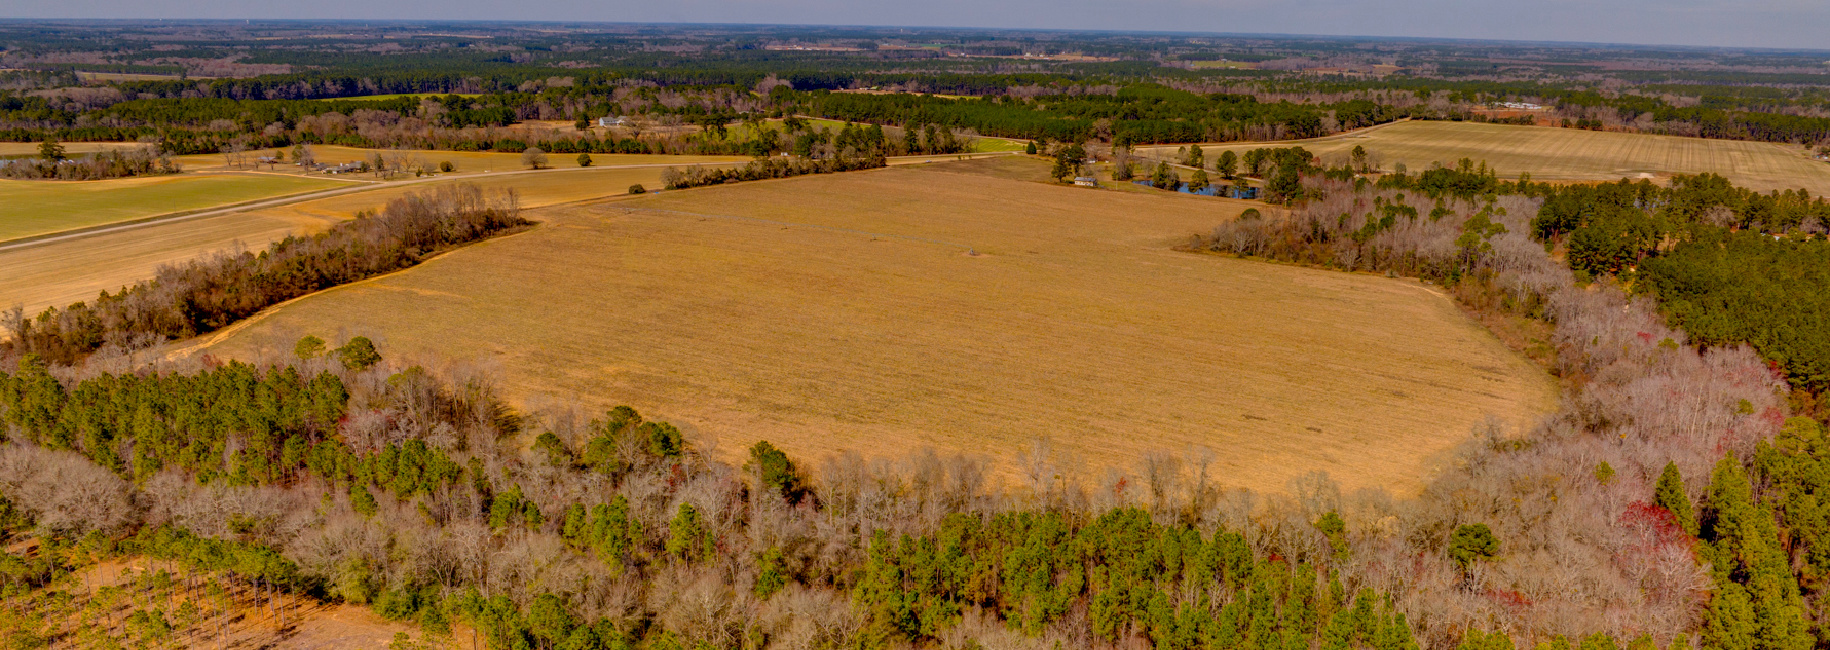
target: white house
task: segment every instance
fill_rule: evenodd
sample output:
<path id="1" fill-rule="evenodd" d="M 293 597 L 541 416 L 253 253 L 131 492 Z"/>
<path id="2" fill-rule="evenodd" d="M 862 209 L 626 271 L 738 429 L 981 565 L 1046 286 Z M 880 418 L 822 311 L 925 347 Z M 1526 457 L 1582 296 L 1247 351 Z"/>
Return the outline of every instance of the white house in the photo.
<path id="1" fill-rule="evenodd" d="M 618 117 L 605 116 L 598 118 L 597 125 L 603 127 L 624 126 L 627 122 L 626 118 L 618 116 Z"/>

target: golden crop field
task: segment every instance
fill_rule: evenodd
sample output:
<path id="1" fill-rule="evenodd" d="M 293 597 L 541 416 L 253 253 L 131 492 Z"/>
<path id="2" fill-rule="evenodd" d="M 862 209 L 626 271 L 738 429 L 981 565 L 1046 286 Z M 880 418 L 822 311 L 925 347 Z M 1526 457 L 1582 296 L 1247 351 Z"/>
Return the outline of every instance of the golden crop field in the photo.
<path id="1" fill-rule="evenodd" d="M 102 233 L 15 249 L 0 249 L 0 266 L 9 272 L 0 275 L 0 309 L 20 305 L 35 313 L 49 306 L 62 306 L 151 277 L 159 266 L 188 260 L 237 246 L 258 250 L 287 235 L 318 232 L 363 210 L 378 209 L 389 199 L 441 183 L 470 182 L 488 189 L 515 188 L 524 207 L 538 207 L 626 193 L 631 184 L 659 188 L 662 167 L 642 167 L 443 177 L 431 182 L 378 184 L 371 190 L 270 207 L 165 223 L 151 223 L 125 231 Z M 277 176 L 280 180 L 307 180 Z"/>
<path id="2" fill-rule="evenodd" d="M 344 186 L 341 182 L 325 179 L 259 174 L 183 174 L 94 181 L 0 180 L 0 241 L 94 226 L 169 213 L 189 211 L 290 194 L 296 194 Z"/>
<path id="3" fill-rule="evenodd" d="M 1450 166 L 1463 157 L 1486 162 L 1504 178 L 1515 178 L 1522 172 L 1529 172 L 1535 180 L 1582 181 L 1652 178 L 1662 180 L 1674 174 L 1717 173 L 1742 186 L 1762 191 L 1805 188 L 1815 195 L 1830 195 L 1830 164 L 1812 160 L 1802 147 L 1769 143 L 1590 131 L 1558 128 L 1441 121 L 1407 121 L 1315 140 L 1269 143 L 1202 145 L 1209 163 L 1225 148 L 1240 152 L 1259 147 L 1299 145 L 1329 160 L 1342 159 L 1357 144 L 1379 157 L 1385 170 L 1402 161 L 1413 174 L 1426 169 L 1435 161 Z M 1176 146 L 1148 148 L 1157 155 L 1173 156 Z"/>
<path id="4" fill-rule="evenodd" d="M 90 153 L 106 150 L 135 148 L 145 146 L 139 143 L 129 142 L 66 142 L 62 144 L 67 155 L 74 155 Z M 40 143 L 32 142 L 0 142 L 0 157 L 10 158 L 15 157 L 35 157 L 39 154 Z"/>
<path id="5" fill-rule="evenodd" d="M 449 161 L 455 165 L 457 174 L 527 170 L 520 153 L 446 151 L 442 150 L 383 150 L 323 145 L 311 147 L 314 158 L 320 163 L 335 164 L 360 161 L 372 161 L 377 154 L 385 156 L 404 156 L 410 161 L 417 160 L 434 169 L 439 162 Z M 592 154 L 593 166 L 652 164 L 677 165 L 749 161 L 747 156 L 696 156 L 641 154 Z M 177 161 L 188 170 L 209 170 L 222 169 L 227 161 L 221 154 L 199 154 L 177 157 Z M 557 169 L 577 168 L 577 154 L 555 154 L 547 154 L 549 167 Z M 274 166 L 275 171 L 297 173 L 297 166 L 283 164 Z M 249 160 L 262 155 L 273 155 L 276 150 L 256 150 L 249 152 Z M 373 174 L 357 174 L 352 177 L 374 179 Z M 290 158 L 290 148 L 283 152 Z"/>
<path id="6" fill-rule="evenodd" d="M 1142 452 L 1207 447 L 1218 455 L 1214 468 L 1228 484 L 1275 489 L 1308 470 L 1325 470 L 1349 487 L 1418 488 L 1429 464 L 1490 413 L 1520 424 L 1555 405 L 1553 381 L 1460 312 L 1448 298 L 1417 282 L 1178 252 L 1172 247 L 1255 204 L 1247 202 L 1066 187 L 1032 180 L 1047 173 L 1043 161 L 1001 158 L 711 187 L 533 212 L 538 228 L 455 251 L 418 267 L 290 302 L 184 349 L 247 359 L 282 358 L 301 335 L 374 337 L 388 357 L 480 361 L 503 370 L 508 397 L 527 407 L 572 400 L 599 409 L 622 403 L 678 424 L 731 458 L 762 438 L 809 462 L 849 449 L 874 457 L 927 448 L 981 453 L 1008 464 L 1017 449 L 1044 436 L 1090 471 L 1132 465 Z"/>

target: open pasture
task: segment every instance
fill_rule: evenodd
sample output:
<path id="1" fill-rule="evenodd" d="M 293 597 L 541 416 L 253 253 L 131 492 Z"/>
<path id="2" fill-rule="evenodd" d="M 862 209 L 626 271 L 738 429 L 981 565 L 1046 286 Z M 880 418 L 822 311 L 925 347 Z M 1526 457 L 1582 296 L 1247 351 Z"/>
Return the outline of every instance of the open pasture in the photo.
<path id="1" fill-rule="evenodd" d="M 622 194 L 634 183 L 658 189 L 663 167 L 643 167 L 448 177 L 422 182 L 376 185 L 370 190 L 200 218 L 139 226 L 129 230 L 91 235 L 9 250 L 0 249 L 0 267 L 9 271 L 0 275 L 0 309 L 22 304 L 30 312 L 92 298 L 101 290 L 113 291 L 151 276 L 160 265 L 180 262 L 238 246 L 257 250 L 287 235 L 318 232 L 361 211 L 381 208 L 389 199 L 444 183 L 471 182 L 488 189 L 516 189 L 523 206 L 531 208 Z M 279 180 L 306 180 L 273 175 Z"/>
<path id="2" fill-rule="evenodd" d="M 871 456 L 899 455 L 926 447 L 986 454 L 1012 479 L 1015 451 L 1044 437 L 1093 483 L 1104 466 L 1132 466 L 1148 450 L 1212 449 L 1216 475 L 1227 484 L 1276 489 L 1309 470 L 1325 470 L 1347 486 L 1416 490 L 1432 462 L 1490 413 L 1520 424 L 1554 405 L 1554 382 L 1463 315 L 1449 299 L 1416 282 L 1177 252 L 1172 247 L 1255 204 L 1242 201 L 1101 191 L 1034 182 L 1048 172 L 1044 162 L 1008 157 L 695 189 L 602 204 L 559 207 L 533 212 L 541 227 L 453 252 L 410 270 L 293 301 L 185 348 L 246 359 L 282 358 L 303 334 L 373 336 L 388 357 L 478 360 L 502 370 L 508 397 L 527 407 L 571 401 L 599 409 L 626 403 L 717 443 L 716 452 L 733 458 L 763 438 L 809 463 L 849 449 Z"/>
<path id="3" fill-rule="evenodd" d="M 1427 169 L 1434 161 L 1450 167 L 1463 157 L 1485 162 L 1509 180 L 1526 171 L 1536 180 L 1565 181 L 1613 181 L 1624 177 L 1664 179 L 1674 174 L 1717 173 L 1744 187 L 1762 191 L 1805 188 L 1815 195 L 1830 195 L 1830 164 L 1812 160 L 1801 147 L 1770 143 L 1592 131 L 1559 128 L 1442 121 L 1407 121 L 1314 140 L 1267 143 L 1202 145 L 1210 165 L 1220 151 L 1230 149 L 1241 153 L 1252 148 L 1301 146 L 1331 162 L 1344 161 L 1354 145 L 1364 146 L 1388 170 L 1403 162 L 1413 174 Z M 1147 147 L 1151 155 L 1173 159 L 1177 146 Z"/>
<path id="4" fill-rule="evenodd" d="M 209 175 L 184 174 L 95 181 L 48 181 L 0 180 L 0 241 L 107 224 L 162 214 L 180 212 L 343 186 L 336 181 L 275 175 L 235 174 Z"/>

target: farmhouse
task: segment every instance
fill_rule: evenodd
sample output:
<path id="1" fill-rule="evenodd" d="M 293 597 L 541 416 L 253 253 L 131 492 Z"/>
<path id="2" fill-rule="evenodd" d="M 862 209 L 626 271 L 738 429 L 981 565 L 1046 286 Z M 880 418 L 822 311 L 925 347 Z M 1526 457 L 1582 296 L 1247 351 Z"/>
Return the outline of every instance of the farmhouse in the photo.
<path id="1" fill-rule="evenodd" d="M 606 127 L 622 126 L 627 123 L 627 119 L 619 116 L 615 117 L 605 116 L 597 119 L 597 126 Z"/>

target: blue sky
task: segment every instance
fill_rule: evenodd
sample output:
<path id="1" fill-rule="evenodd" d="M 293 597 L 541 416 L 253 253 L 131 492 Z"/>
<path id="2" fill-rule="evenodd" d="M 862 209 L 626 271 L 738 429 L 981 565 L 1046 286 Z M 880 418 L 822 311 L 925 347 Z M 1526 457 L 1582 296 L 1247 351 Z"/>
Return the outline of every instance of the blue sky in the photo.
<path id="1" fill-rule="evenodd" d="M 513 0 L 282 0 L 0 0 L 0 18 L 271 18 L 537 20 L 639 22 L 712 22 L 1152 30 L 1427 37 L 1830 49 L 1830 2 L 1821 0 L 942 0 Z"/>

